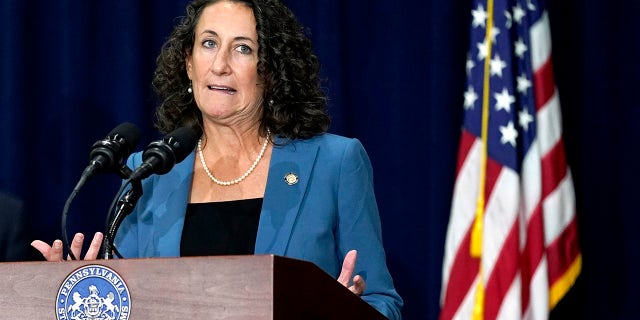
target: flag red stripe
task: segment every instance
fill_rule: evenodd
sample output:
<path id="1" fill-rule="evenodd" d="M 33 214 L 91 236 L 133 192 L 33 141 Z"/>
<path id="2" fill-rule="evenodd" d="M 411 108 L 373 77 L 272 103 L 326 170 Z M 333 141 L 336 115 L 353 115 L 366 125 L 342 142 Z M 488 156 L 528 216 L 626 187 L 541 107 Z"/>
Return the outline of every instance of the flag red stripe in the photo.
<path id="1" fill-rule="evenodd" d="M 492 192 L 500 174 L 503 167 L 497 162 L 490 158 L 488 158 L 487 161 L 486 175 L 485 186 L 485 209 L 490 197 Z"/>
<path id="2" fill-rule="evenodd" d="M 554 94 L 555 90 L 555 85 L 553 73 L 552 60 L 553 59 L 549 58 L 541 65 L 539 69 L 535 70 L 533 77 L 534 87 L 533 86 L 536 106 L 536 110 L 539 111 L 551 98 Z"/>
<path id="3" fill-rule="evenodd" d="M 476 139 L 476 136 L 466 130 L 462 130 L 459 147 L 456 171 L 457 175 L 459 173 L 464 162 L 466 158 Z"/>
<path id="4" fill-rule="evenodd" d="M 549 268 L 549 281 L 550 285 L 556 282 L 568 269 L 578 256 L 581 253 L 578 245 L 578 234 L 577 221 L 575 215 L 571 221 L 559 236 L 548 246 L 546 251 Z"/>
<path id="5" fill-rule="evenodd" d="M 447 320 L 452 319 L 474 282 L 478 274 L 479 268 L 479 259 L 470 257 L 470 239 L 472 224 L 468 229 L 463 240 L 460 245 L 456 253 L 454 261 L 451 267 L 450 280 L 447 285 L 446 294 L 440 315 L 440 320 Z"/>
<path id="6" fill-rule="evenodd" d="M 485 307 L 484 320 L 491 320 L 496 318 L 502 304 L 503 300 L 515 278 L 518 268 L 518 263 L 517 258 L 519 255 L 519 235 L 518 220 L 516 219 L 509 232 L 501 249 L 500 254 L 495 263 L 494 268 L 490 276 L 486 286 L 485 297 Z"/>
<path id="7" fill-rule="evenodd" d="M 541 261 L 545 251 L 544 238 L 544 225 L 542 208 L 541 203 L 538 203 L 527 225 L 527 238 L 521 259 L 521 282 L 522 284 L 521 295 L 522 311 L 527 310 L 529 305 L 531 281 L 534 272 L 538 267 Z"/>
<path id="8" fill-rule="evenodd" d="M 544 199 L 557 188 L 560 183 L 565 177 L 568 169 L 563 141 L 561 138 L 546 155 L 542 157 L 541 167 L 542 173 L 542 192 L 541 197 Z"/>

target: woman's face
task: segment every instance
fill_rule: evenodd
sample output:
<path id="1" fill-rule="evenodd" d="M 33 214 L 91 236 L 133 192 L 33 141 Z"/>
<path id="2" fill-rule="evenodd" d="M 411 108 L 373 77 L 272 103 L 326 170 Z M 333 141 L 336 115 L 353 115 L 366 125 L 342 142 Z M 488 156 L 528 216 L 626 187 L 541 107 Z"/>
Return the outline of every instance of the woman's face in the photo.
<path id="1" fill-rule="evenodd" d="M 252 9 L 243 4 L 221 1 L 208 6 L 203 10 L 195 29 L 195 40 L 191 54 L 187 56 L 186 65 L 188 75 L 192 82 L 193 94 L 196 103 L 203 114 L 203 118 L 223 123 L 231 124 L 237 121 L 245 121 L 254 122 L 260 118 L 260 107 L 262 103 L 263 88 L 262 83 L 257 71 L 258 57 L 258 42 L 256 30 L 256 23 Z"/>

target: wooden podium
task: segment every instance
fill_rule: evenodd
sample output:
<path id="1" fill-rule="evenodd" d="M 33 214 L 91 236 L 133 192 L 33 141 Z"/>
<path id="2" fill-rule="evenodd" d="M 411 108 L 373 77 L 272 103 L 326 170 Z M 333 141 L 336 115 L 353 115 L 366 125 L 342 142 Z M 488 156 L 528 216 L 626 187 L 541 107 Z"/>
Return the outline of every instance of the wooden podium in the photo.
<path id="1" fill-rule="evenodd" d="M 271 255 L 134 259 L 54 262 L 26 262 L 0 263 L 0 278 L 2 282 L 0 293 L 0 319 L 56 319 L 57 295 L 65 279 L 78 269 L 88 265 L 100 265 L 111 269 L 121 276 L 130 294 L 129 319 L 349 319 L 386 319 L 384 316 L 315 265 L 309 262 Z"/>

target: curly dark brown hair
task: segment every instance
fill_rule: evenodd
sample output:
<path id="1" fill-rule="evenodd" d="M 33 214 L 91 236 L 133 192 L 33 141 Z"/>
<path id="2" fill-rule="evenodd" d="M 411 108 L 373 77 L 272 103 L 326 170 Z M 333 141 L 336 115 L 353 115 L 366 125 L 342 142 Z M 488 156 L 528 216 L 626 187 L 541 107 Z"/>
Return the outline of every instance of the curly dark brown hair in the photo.
<path id="1" fill-rule="evenodd" d="M 186 91 L 190 83 L 185 67 L 187 54 L 192 51 L 195 39 L 195 29 L 202 11 L 207 6 L 220 1 L 228 1 L 242 3 L 252 8 L 256 20 L 259 49 L 258 75 L 264 80 L 264 91 L 260 132 L 265 132 L 268 127 L 272 133 L 291 139 L 305 139 L 327 131 L 330 121 L 326 108 L 327 98 L 321 87 L 319 75 L 319 62 L 313 51 L 311 42 L 291 11 L 277 0 L 194 0 L 186 7 L 186 14 L 174 28 L 173 32 L 163 46 L 159 55 L 152 85 L 161 102 L 156 112 L 156 127 L 163 133 L 168 133 L 181 126 L 189 126 L 202 133 L 203 119 L 192 95 Z"/>

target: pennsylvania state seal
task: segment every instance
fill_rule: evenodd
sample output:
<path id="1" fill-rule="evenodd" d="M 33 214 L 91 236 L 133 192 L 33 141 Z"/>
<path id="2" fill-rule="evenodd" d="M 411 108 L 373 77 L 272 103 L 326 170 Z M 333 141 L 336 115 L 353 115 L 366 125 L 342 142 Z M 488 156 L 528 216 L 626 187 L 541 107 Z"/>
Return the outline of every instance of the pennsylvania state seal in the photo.
<path id="1" fill-rule="evenodd" d="M 56 299 L 56 316 L 58 320 L 128 320 L 131 306 L 129 291 L 121 276 L 111 269 L 100 265 L 87 265 L 73 271 L 64 281 L 60 287 Z"/>

